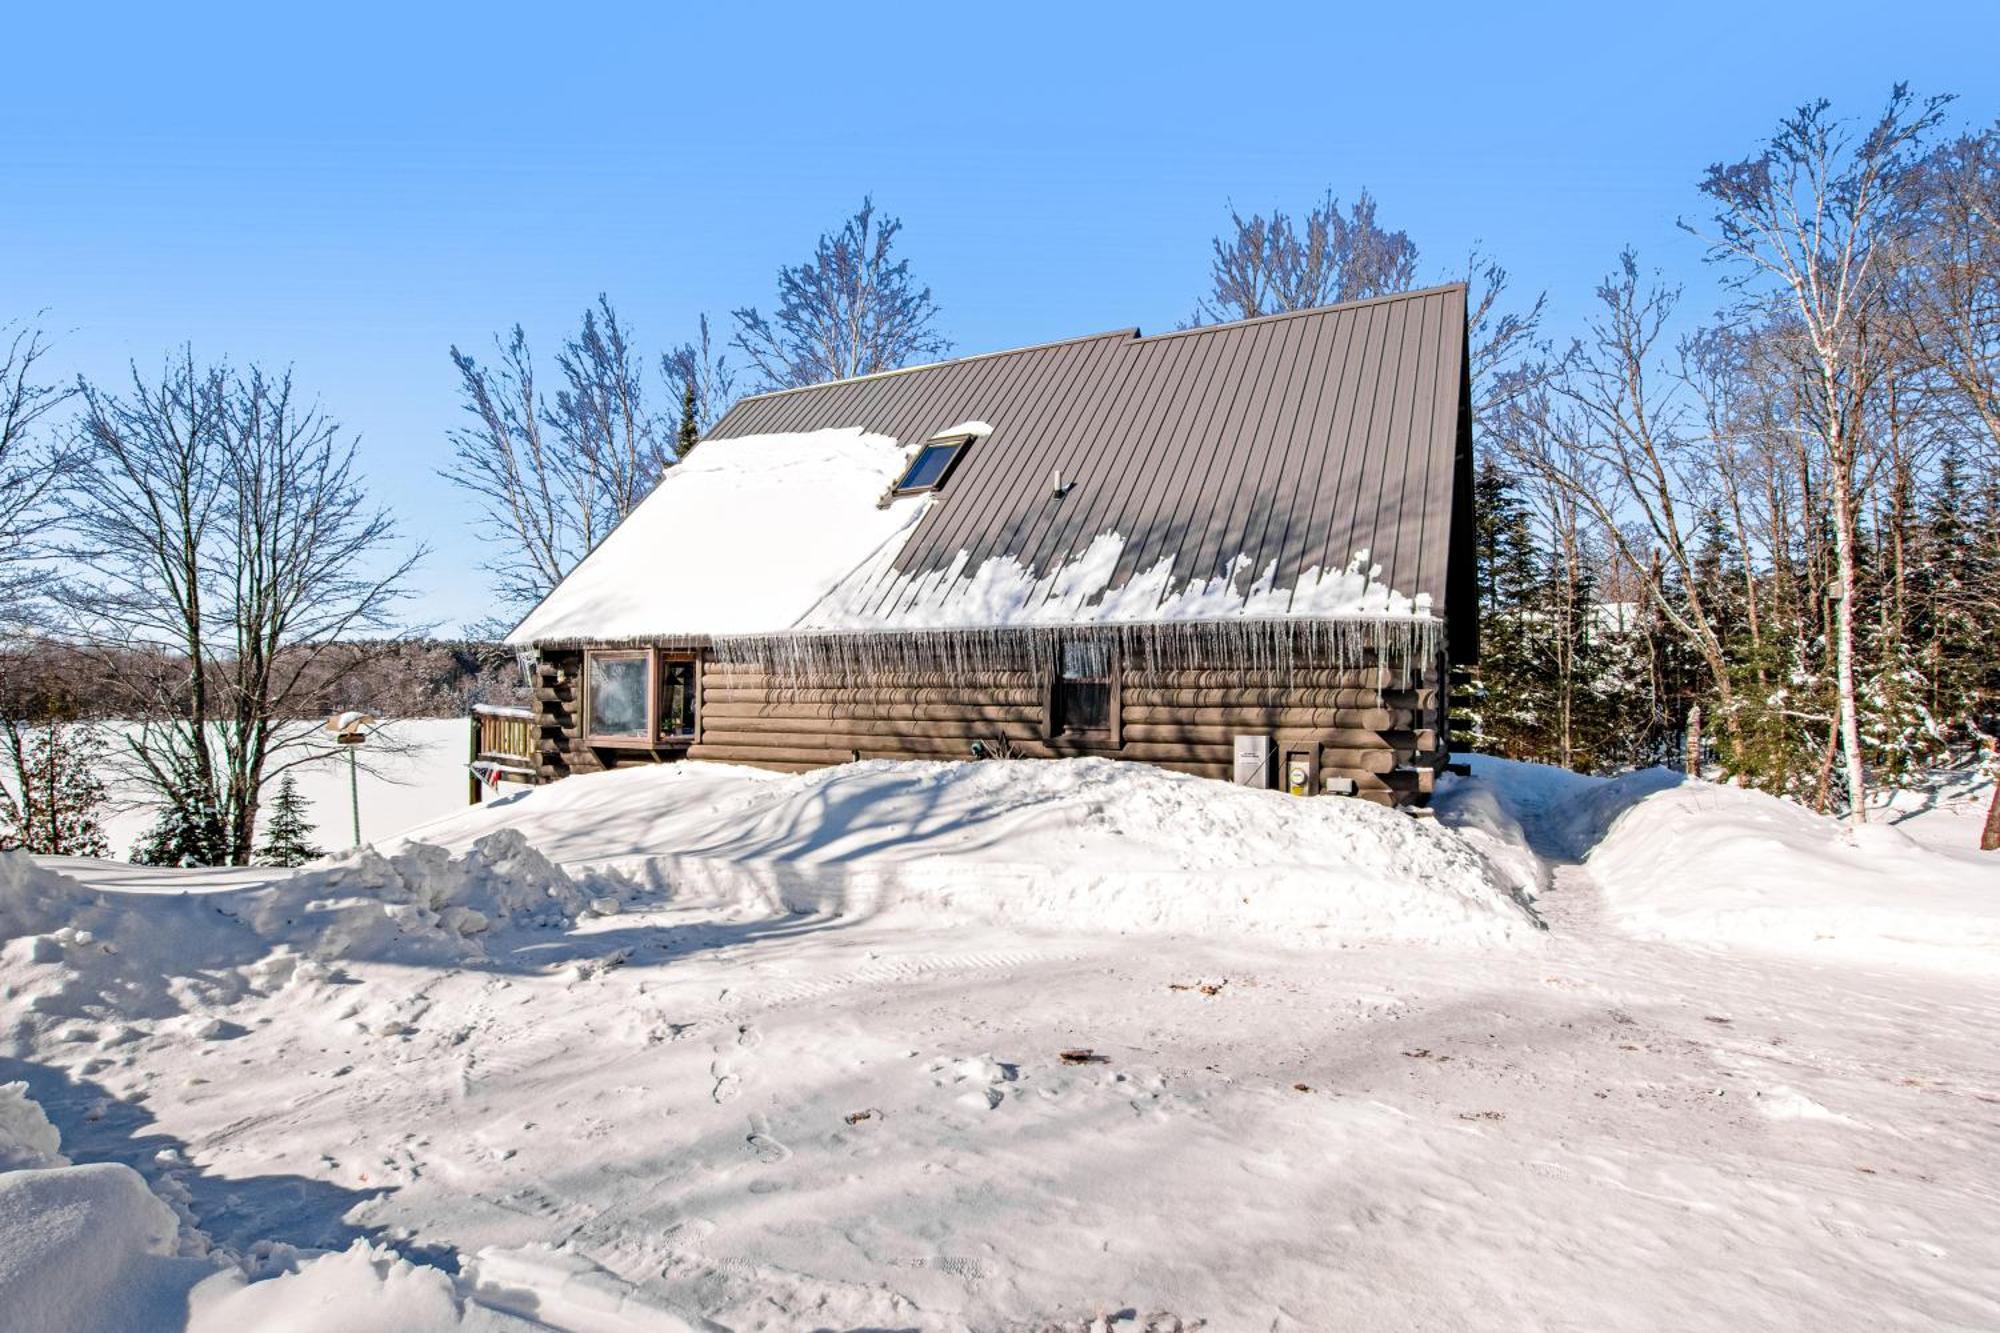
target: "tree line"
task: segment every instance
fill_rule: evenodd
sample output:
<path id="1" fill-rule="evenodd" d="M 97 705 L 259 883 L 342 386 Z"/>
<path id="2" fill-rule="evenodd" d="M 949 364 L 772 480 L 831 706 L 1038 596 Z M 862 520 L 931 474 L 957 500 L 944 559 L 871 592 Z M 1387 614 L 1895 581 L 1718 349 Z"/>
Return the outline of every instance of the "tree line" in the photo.
<path id="1" fill-rule="evenodd" d="M 1611 257 L 1582 327 L 1558 336 L 1544 295 L 1517 299 L 1504 266 L 1479 251 L 1436 269 L 1365 190 L 1348 205 L 1329 192 L 1300 212 L 1228 213 L 1189 323 L 1248 318 L 1460 279 L 1469 285 L 1483 659 L 1455 688 L 1456 736 L 1478 750 L 1594 771 L 1672 761 L 1865 818 L 1869 782 L 1994 748 L 2000 703 L 2000 128 L 1948 130 L 1948 101 L 1895 89 L 1880 116 L 1856 124 L 1816 101 L 1783 120 L 1767 141 L 1699 177 L 1703 214 L 1687 221 L 1718 279 L 1693 299 L 1628 251 Z M 120 385 L 46 377 L 47 339 L 21 324 L 0 346 L 0 584 L 18 627 L 52 648 L 0 661 L 12 770 L 0 837 L 33 844 L 33 792 L 77 747 L 23 732 L 87 712 L 137 723 L 118 756 L 182 823 L 201 827 L 199 856 L 238 862 L 252 857 L 264 784 L 319 753 L 311 725 L 342 692 L 392 693 L 378 669 L 397 633 L 420 550 L 356 475 L 353 439 L 285 373 L 199 361 L 187 348 Z M 948 353 L 938 302 L 896 250 L 902 224 L 867 200 L 798 262 L 778 269 L 776 305 L 731 310 L 725 338 L 702 316 L 688 341 L 648 354 L 606 293 L 587 308 L 543 375 L 519 324 L 479 356 L 449 348 L 463 413 L 439 472 L 474 500 L 491 541 L 494 611 L 453 690 L 503 689 L 490 644 L 694 449 L 737 395 L 886 370 Z M 63 681 L 31 680 L 27 660 L 64 661 Z"/>

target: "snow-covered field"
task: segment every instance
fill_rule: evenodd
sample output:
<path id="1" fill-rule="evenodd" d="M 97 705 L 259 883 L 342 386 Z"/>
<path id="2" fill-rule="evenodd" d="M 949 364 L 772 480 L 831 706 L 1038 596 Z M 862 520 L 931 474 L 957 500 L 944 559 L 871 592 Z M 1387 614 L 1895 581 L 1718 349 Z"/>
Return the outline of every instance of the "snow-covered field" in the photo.
<path id="1" fill-rule="evenodd" d="M 464 718 L 410 718 L 385 721 L 380 740 L 363 748 L 363 765 L 357 775 L 362 841 L 376 844 L 416 825 L 465 808 L 468 803 L 469 722 Z M 307 807 L 306 818 L 315 826 L 315 842 L 328 851 L 345 850 L 353 845 L 353 812 L 345 750 L 329 745 L 323 757 L 291 769 Z M 103 822 L 114 857 L 123 858 L 151 825 L 154 815 L 143 786 L 113 777 L 109 793 L 115 809 Z M 276 784 L 266 783 L 266 797 Z"/>
<path id="2" fill-rule="evenodd" d="M 442 817 L 366 855 L 280 879 L 0 858 L 0 1085 L 0 1211 L 0 1321 L 38 1329 L 823 1328 L 1295 1329 L 1996 1328 L 2000 1315 L 2000 858 L 1969 851 L 1981 789 L 1914 803 L 1855 842 L 1831 823 L 1750 794 L 1646 774 L 1610 782 L 1485 761 L 1441 795 L 1438 821 L 1090 762 L 860 765 L 791 778 L 704 764 L 599 775 Z"/>

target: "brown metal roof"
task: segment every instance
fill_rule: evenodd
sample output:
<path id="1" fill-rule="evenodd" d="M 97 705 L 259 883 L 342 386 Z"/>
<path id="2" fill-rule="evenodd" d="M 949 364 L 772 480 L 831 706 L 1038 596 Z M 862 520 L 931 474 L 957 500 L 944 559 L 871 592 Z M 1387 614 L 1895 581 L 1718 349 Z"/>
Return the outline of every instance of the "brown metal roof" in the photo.
<path id="1" fill-rule="evenodd" d="M 751 397 L 733 406 L 710 439 L 855 426 L 913 445 L 966 420 L 986 421 L 994 431 L 971 446 L 895 562 L 899 574 L 933 573 L 964 552 L 972 569 L 991 556 L 1010 555 L 1037 574 L 1057 567 L 1103 532 L 1126 539 L 1113 587 L 1171 555 L 1175 580 L 1214 577 L 1235 557 L 1247 555 L 1252 578 L 1276 562 L 1276 587 L 1290 587 L 1307 568 L 1338 568 L 1363 549 L 1397 592 L 1430 595 L 1434 613 L 1461 609 L 1451 628 L 1455 659 L 1472 656 L 1471 475 L 1465 287 L 1453 286 L 1147 337 L 1132 329 Z M 1069 488 L 1059 499 L 1051 495 L 1051 474 L 1058 468 Z"/>

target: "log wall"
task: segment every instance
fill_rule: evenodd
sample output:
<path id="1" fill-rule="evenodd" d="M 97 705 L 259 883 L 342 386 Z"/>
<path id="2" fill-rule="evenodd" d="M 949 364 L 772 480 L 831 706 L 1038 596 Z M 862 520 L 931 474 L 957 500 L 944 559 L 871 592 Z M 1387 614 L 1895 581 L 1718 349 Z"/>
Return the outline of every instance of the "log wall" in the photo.
<path id="1" fill-rule="evenodd" d="M 1031 673 L 1002 671 L 948 677 L 930 673 L 881 673 L 845 686 L 803 685 L 771 676 L 758 667 L 702 661 L 697 739 L 684 750 L 641 751 L 593 749 L 581 733 L 582 652 L 543 652 L 536 683 L 543 780 L 624 764 L 686 757 L 797 772 L 862 759 L 970 759 L 974 742 L 1028 759 L 1088 755 L 1131 760 L 1223 780 L 1232 778 L 1234 736 L 1243 732 L 1271 734 L 1279 766 L 1288 752 L 1317 753 L 1316 785 L 1389 805 L 1426 803 L 1447 750 L 1445 685 L 1438 669 L 1411 683 L 1378 668 L 1347 670 L 1303 668 L 1284 674 L 1227 668 L 1123 674 L 1116 689 L 1115 734 L 1099 744 L 1048 735 L 1046 686 Z"/>

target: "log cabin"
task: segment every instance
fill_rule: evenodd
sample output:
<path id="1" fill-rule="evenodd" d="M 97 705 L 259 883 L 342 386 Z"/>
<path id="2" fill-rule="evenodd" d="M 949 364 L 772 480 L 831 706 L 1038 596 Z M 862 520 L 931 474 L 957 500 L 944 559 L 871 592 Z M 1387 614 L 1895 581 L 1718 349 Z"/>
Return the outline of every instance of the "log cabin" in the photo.
<path id="1" fill-rule="evenodd" d="M 634 763 L 711 760 L 796 772 L 861 759 L 1110 757 L 1307 794 L 1340 793 L 1391 805 L 1425 805 L 1448 752 L 1448 675 L 1477 653 L 1466 288 L 1453 286 L 1148 336 L 1131 329 L 745 397 L 509 635 L 534 677 L 533 773 L 542 781 Z"/>

